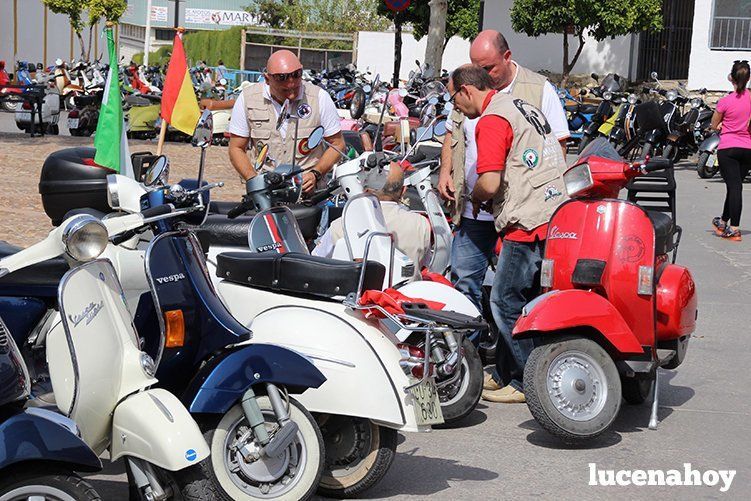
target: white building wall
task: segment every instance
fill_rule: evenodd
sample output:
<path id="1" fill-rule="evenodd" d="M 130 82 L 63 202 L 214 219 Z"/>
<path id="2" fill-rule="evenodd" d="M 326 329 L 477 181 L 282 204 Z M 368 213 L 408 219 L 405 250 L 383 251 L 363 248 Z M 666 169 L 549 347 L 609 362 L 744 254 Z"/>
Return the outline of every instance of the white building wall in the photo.
<path id="1" fill-rule="evenodd" d="M 46 61 L 44 46 L 44 7 L 41 0 L 22 0 L 17 2 L 18 38 L 17 52 L 15 56 L 15 60 L 40 63 L 50 67 L 58 57 L 68 62 L 72 58 L 80 59 L 81 48 L 78 39 L 74 36 L 72 46 L 70 35 L 71 31 L 68 16 L 53 13 L 48 10 L 47 25 Z M 14 72 L 14 30 L 13 0 L 0 0 L 0 60 L 5 60 L 8 72 Z M 100 54 L 106 47 L 106 41 L 102 38 L 97 44 Z M 87 27 L 83 32 L 84 43 L 88 44 L 89 35 Z M 92 38 L 92 46 L 91 53 L 94 58 L 94 39 L 96 32 Z"/>
<path id="2" fill-rule="evenodd" d="M 713 0 L 696 0 L 693 27 L 688 82 L 688 88 L 694 91 L 705 87 L 709 90 L 720 91 L 724 90 L 731 91 L 733 88 L 727 77 L 735 60 L 742 59 L 751 60 L 751 51 L 731 50 L 711 50 L 709 46 L 711 30 Z"/>
<path id="3" fill-rule="evenodd" d="M 534 71 L 547 70 L 556 73 L 562 73 L 563 49 L 563 38 L 561 34 L 540 36 L 535 38 L 514 31 L 511 25 L 510 12 L 514 0 L 486 0 L 483 21 L 483 29 L 494 29 L 500 31 L 507 40 L 515 61 Z M 636 58 L 632 58 L 631 54 L 636 44 L 636 37 L 627 36 L 598 42 L 589 37 L 585 37 L 585 45 L 572 73 L 583 74 L 594 72 L 600 74 L 614 72 L 624 76 L 633 76 L 636 70 Z M 571 57 L 578 47 L 578 40 L 569 36 Z M 632 37 L 635 41 L 632 48 Z"/>
<path id="4" fill-rule="evenodd" d="M 361 32 L 358 35 L 356 65 L 362 71 L 369 69 L 373 75 L 380 74 L 382 80 L 390 81 L 394 71 L 394 48 L 395 38 L 393 33 L 373 32 Z M 402 33 L 402 57 L 400 69 L 400 79 L 407 79 L 410 71 L 416 69 L 415 60 L 419 60 L 423 64 L 427 40 L 427 36 L 417 41 L 411 33 Z M 444 51 L 443 60 L 443 68 L 450 71 L 462 64 L 469 62 L 469 48 L 470 42 L 458 37 L 452 37 Z"/>

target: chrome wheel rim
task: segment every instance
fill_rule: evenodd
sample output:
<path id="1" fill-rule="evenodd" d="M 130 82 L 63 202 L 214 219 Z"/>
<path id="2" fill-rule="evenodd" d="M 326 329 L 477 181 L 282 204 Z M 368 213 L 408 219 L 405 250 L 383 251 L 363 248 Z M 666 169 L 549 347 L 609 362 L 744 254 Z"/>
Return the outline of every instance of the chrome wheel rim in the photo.
<path id="1" fill-rule="evenodd" d="M 550 365 L 547 372 L 547 392 L 556 409 L 565 417 L 574 421 L 587 421 L 597 416 L 603 409 L 608 397 L 608 390 L 604 370 L 590 355 L 579 351 L 567 351 L 557 356 Z"/>
<path id="2" fill-rule="evenodd" d="M 59 489 L 45 485 L 25 485 L 14 489 L 0 497 L 0 501 L 76 501 L 76 499 Z"/>
<path id="3" fill-rule="evenodd" d="M 286 451 L 276 458 L 269 458 L 262 454 L 260 458 L 254 461 L 247 462 L 238 449 L 242 446 L 248 444 L 253 445 L 253 435 L 244 416 L 240 416 L 228 431 L 224 445 L 224 466 L 229 477 L 236 486 L 253 498 L 264 498 L 269 499 L 283 496 L 295 487 L 301 478 L 308 454 L 305 442 L 299 430 L 295 440 Z M 264 412 L 267 430 L 271 433 L 278 427 L 274 422 L 273 412 Z"/>

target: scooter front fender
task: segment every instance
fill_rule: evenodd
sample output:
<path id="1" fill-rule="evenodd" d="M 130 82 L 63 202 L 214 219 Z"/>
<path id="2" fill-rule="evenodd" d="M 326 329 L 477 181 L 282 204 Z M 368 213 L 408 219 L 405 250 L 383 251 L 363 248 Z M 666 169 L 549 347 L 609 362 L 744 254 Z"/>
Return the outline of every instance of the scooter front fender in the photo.
<path id="1" fill-rule="evenodd" d="M 149 389 L 131 395 L 120 403 L 115 410 L 113 417 L 111 455 L 113 461 L 125 456 L 139 458 L 166 470 L 177 471 L 196 464 L 209 456 L 210 450 L 196 422 L 176 396 L 163 389 Z"/>
<path id="2" fill-rule="evenodd" d="M 715 133 L 703 140 L 699 147 L 699 152 L 715 152 L 719 144 L 720 138 L 719 134 Z"/>
<path id="3" fill-rule="evenodd" d="M 75 471 L 95 472 L 101 470 L 102 466 L 98 456 L 68 426 L 76 427 L 74 423 L 61 415 L 41 409 L 31 408 L 16 414 L 0 423 L 0 453 L 0 472 L 9 466 L 34 461 L 42 461 L 60 464 Z"/>
<path id="4" fill-rule="evenodd" d="M 286 387 L 293 394 L 299 394 L 310 388 L 318 388 L 326 381 L 326 377 L 316 368 L 310 360 L 295 351 L 275 345 L 255 343 L 239 348 L 216 357 L 204 366 L 194 378 L 183 396 L 183 401 L 192 413 L 213 413 L 224 414 L 239 400 L 250 386 L 263 383 L 272 383 Z"/>
<path id="5" fill-rule="evenodd" d="M 579 327 L 593 329 L 600 334 L 603 340 L 620 354 L 642 354 L 644 351 L 638 340 L 621 315 L 609 301 L 596 293 L 584 290 L 553 290 L 538 297 L 525 306 L 513 329 L 512 336 L 518 338 L 552 334 L 558 332 L 568 332 Z"/>

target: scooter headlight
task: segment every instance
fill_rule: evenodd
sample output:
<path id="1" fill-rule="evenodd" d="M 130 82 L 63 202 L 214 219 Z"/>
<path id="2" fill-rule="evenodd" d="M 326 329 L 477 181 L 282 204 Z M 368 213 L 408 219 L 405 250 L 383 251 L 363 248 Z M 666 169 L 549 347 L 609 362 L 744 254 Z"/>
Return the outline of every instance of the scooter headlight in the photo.
<path id="1" fill-rule="evenodd" d="M 637 104 L 638 99 L 636 95 L 634 94 L 630 94 L 627 99 L 628 103 L 632 105 Z"/>
<path id="2" fill-rule="evenodd" d="M 602 96 L 604 100 L 609 101 L 613 98 L 613 96 L 612 92 L 608 91 L 606 91 Z"/>
<path id="3" fill-rule="evenodd" d="M 573 197 L 594 185 L 589 165 L 586 162 L 573 167 L 563 174 L 563 178 L 568 196 Z"/>
<path id="4" fill-rule="evenodd" d="M 698 98 L 695 98 L 691 99 L 690 104 L 691 108 L 693 108 L 695 109 L 700 107 L 702 103 L 702 99 L 697 97 Z"/>
<path id="5" fill-rule="evenodd" d="M 97 258 L 106 248 L 109 238 L 107 229 L 101 221 L 93 216 L 85 214 L 76 217 L 68 223 L 63 231 L 62 238 L 66 253 L 75 260 L 81 262 L 86 262 Z"/>
<path id="6" fill-rule="evenodd" d="M 672 101 L 670 102 L 675 101 L 678 95 L 677 91 L 675 90 L 669 90 L 666 94 L 666 96 L 667 100 Z"/>

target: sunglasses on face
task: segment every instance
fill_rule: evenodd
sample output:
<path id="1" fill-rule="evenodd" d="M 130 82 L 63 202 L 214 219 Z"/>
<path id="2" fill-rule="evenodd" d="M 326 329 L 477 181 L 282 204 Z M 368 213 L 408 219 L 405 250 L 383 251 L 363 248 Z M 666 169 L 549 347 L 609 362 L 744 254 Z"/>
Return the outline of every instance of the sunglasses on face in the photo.
<path id="1" fill-rule="evenodd" d="M 301 78 L 303 71 L 302 69 L 299 69 L 289 73 L 279 73 L 269 74 L 275 81 L 279 82 L 283 82 L 289 79 L 297 79 Z"/>

